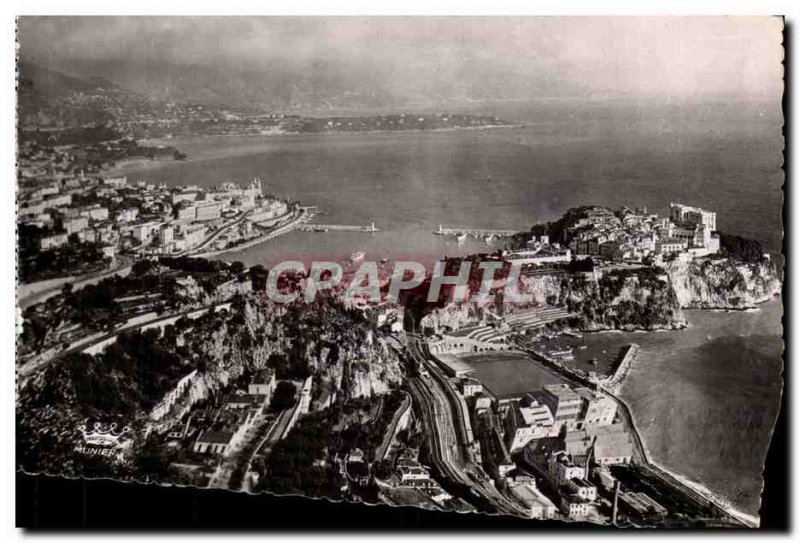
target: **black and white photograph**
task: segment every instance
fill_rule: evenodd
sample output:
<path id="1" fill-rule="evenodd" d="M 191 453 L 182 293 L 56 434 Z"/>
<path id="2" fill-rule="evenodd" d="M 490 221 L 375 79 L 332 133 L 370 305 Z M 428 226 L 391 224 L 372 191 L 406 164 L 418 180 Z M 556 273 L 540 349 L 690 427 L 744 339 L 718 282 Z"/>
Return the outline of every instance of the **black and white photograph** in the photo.
<path id="1" fill-rule="evenodd" d="M 785 401 L 784 304 L 785 19 L 778 15 L 665 15 L 657 16 L 355 16 L 23 15 L 16 18 L 14 465 L 19 476 L 68 481 L 107 481 L 184 491 L 200 499 L 216 490 L 243 500 L 275 499 L 353 508 L 364 518 L 388 508 L 488 522 L 506 519 L 526 525 L 621 529 L 755 529 L 763 525 L 768 452 Z"/>

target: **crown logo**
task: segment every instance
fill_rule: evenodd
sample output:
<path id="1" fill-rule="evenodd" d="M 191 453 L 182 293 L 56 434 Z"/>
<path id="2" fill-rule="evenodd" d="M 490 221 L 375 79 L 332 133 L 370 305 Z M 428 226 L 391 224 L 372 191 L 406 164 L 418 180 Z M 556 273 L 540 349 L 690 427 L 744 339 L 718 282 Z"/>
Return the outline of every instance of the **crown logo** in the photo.
<path id="1" fill-rule="evenodd" d="M 115 422 L 110 424 L 104 424 L 98 421 L 89 426 L 86 421 L 78 426 L 78 430 L 82 433 L 84 441 L 87 445 L 108 446 L 112 446 L 117 444 L 121 438 L 130 432 L 130 427 L 126 425 L 120 428 Z"/>

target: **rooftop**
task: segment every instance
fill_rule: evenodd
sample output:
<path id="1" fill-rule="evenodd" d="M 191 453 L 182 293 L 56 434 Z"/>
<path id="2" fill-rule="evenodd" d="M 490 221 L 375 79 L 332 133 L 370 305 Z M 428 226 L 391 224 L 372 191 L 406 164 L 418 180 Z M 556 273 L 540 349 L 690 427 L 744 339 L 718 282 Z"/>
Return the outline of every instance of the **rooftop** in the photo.
<path id="1" fill-rule="evenodd" d="M 197 441 L 201 443 L 228 444 L 234 434 L 230 432 L 218 431 L 203 431 L 198 438 Z"/>

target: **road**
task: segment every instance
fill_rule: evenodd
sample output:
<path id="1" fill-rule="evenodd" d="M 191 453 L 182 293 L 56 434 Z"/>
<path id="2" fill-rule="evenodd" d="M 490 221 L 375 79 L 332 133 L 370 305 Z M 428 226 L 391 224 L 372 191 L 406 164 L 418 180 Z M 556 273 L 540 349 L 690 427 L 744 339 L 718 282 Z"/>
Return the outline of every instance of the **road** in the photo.
<path id="1" fill-rule="evenodd" d="M 40 282 L 47 284 L 41 289 L 37 289 L 37 283 L 18 286 L 20 293 L 25 292 L 23 296 L 19 298 L 17 305 L 23 310 L 35 304 L 45 301 L 49 298 L 61 292 L 64 285 L 68 283 L 72 284 L 74 288 L 80 288 L 84 286 L 98 282 L 103 279 L 118 274 L 127 274 L 130 270 L 134 260 L 131 257 L 123 255 L 117 255 L 109 266 L 105 269 L 97 272 L 76 277 L 69 277 Z"/>
<path id="2" fill-rule="evenodd" d="M 305 208 L 301 208 L 300 210 L 295 212 L 294 216 L 287 222 L 275 228 L 267 233 L 244 242 L 230 247 L 211 251 L 201 252 L 193 251 L 191 256 L 196 257 L 209 257 L 231 252 L 240 251 L 249 247 L 262 243 L 289 232 L 297 228 L 299 224 L 313 216 L 313 212 Z"/>
<path id="3" fill-rule="evenodd" d="M 35 365 L 29 364 L 17 368 L 17 376 L 18 390 L 22 390 L 29 377 L 34 373 L 54 363 L 68 355 L 77 352 L 82 352 L 98 344 L 106 341 L 120 334 L 140 329 L 147 326 L 152 326 L 160 322 L 183 317 L 196 312 L 208 310 L 230 302 L 226 300 L 198 308 L 189 309 L 178 313 L 167 315 L 163 315 L 148 321 L 142 322 L 132 326 L 120 328 L 101 336 L 90 342 L 80 344 L 72 348 L 61 351 L 54 356 Z"/>
<path id="4" fill-rule="evenodd" d="M 186 256 L 200 251 L 216 239 L 222 234 L 231 228 L 238 225 L 246 219 L 253 211 L 244 211 L 234 219 L 224 224 L 219 228 L 213 232 L 196 246 L 175 255 L 176 256 Z"/>
<path id="5" fill-rule="evenodd" d="M 406 392 L 402 391 L 404 397 L 401 405 L 396 410 L 383 438 L 381 445 L 377 451 L 375 458 L 379 460 L 385 459 L 390 446 L 394 438 L 399 421 L 405 412 L 409 409 L 411 402 L 411 397 Z M 373 420 L 377 420 L 375 417 Z"/>
<path id="6" fill-rule="evenodd" d="M 253 491 L 251 478 L 248 475 L 252 468 L 252 464 L 257 456 L 267 457 L 275 445 L 280 439 L 292 416 L 293 408 L 283 410 L 269 427 L 263 437 L 253 449 L 249 457 L 243 473 L 242 482 L 239 490 L 244 490 L 248 492 Z"/>

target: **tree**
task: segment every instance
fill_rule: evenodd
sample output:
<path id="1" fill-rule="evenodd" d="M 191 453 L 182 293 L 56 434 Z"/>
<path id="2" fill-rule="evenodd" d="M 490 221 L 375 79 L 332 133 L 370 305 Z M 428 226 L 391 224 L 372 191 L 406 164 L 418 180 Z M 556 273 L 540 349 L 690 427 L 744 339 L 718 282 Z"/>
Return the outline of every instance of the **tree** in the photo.
<path id="1" fill-rule="evenodd" d="M 276 411 L 280 411 L 292 407 L 295 403 L 296 387 L 293 383 L 286 381 L 280 381 L 277 385 L 270 404 L 272 409 Z"/>
<path id="2" fill-rule="evenodd" d="M 155 265 L 152 261 L 145 259 L 143 260 L 137 260 L 133 265 L 131 269 L 131 273 L 135 276 L 142 276 L 150 272 L 154 269 Z"/>
<path id="3" fill-rule="evenodd" d="M 385 480 L 389 478 L 393 473 L 393 467 L 392 463 L 388 460 L 380 460 L 373 465 L 375 476 L 380 479 Z"/>

